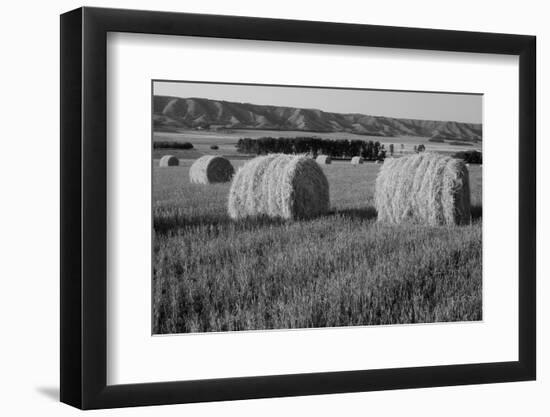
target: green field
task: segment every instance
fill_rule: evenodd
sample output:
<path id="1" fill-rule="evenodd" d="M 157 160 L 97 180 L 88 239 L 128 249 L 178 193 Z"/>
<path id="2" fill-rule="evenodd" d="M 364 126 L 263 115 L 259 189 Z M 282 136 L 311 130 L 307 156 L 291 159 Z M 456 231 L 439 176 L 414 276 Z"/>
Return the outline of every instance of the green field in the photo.
<path id="1" fill-rule="evenodd" d="M 182 159 L 180 167 L 160 168 L 155 160 L 153 178 L 153 213 L 154 227 L 153 252 L 153 333 L 170 333 L 268 329 L 482 320 L 482 284 L 481 167 L 470 165 L 473 211 L 472 225 L 457 227 L 427 227 L 411 225 L 390 226 L 377 223 L 373 205 L 374 183 L 380 165 L 368 163 L 356 167 L 341 161 L 322 167 L 329 181 L 332 209 L 329 214 L 312 220 L 293 222 L 271 220 L 231 221 L 226 214 L 226 202 L 229 184 L 197 185 L 189 184 L 188 171 L 192 161 Z M 244 162 L 233 160 L 234 167 Z"/>

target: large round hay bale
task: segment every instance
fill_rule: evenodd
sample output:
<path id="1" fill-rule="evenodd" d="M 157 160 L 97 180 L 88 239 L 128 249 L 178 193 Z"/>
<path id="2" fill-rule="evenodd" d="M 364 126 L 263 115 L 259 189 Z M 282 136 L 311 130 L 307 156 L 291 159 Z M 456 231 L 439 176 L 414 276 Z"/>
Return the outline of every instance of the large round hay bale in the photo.
<path id="1" fill-rule="evenodd" d="M 229 160 L 221 156 L 211 155 L 207 155 L 201 157 L 194 162 L 191 167 L 189 173 L 191 183 L 200 184 L 205 184 L 226 182 L 230 181 L 234 173 L 234 169 Z"/>
<path id="2" fill-rule="evenodd" d="M 230 189 L 228 201 L 228 214 L 233 219 L 240 219 L 250 217 L 266 216 L 271 218 L 294 219 L 310 218 L 327 212 L 330 206 L 329 193 L 329 184 L 320 166 L 313 160 L 305 156 L 298 156 L 279 154 L 258 157 L 248 162 L 237 171 Z"/>
<path id="3" fill-rule="evenodd" d="M 317 163 L 322 165 L 325 164 L 331 164 L 331 157 L 328 155 L 319 155 L 318 157 L 317 155 L 316 161 Z"/>
<path id="4" fill-rule="evenodd" d="M 351 160 L 351 164 L 354 165 L 363 164 L 364 161 L 362 157 L 358 156 L 353 156 Z"/>
<path id="5" fill-rule="evenodd" d="M 178 166 L 179 164 L 179 159 L 172 155 L 165 155 L 160 159 L 159 166 L 161 167 Z"/>
<path id="6" fill-rule="evenodd" d="M 407 221 L 431 225 L 452 225 L 469 223 L 471 218 L 470 213 L 470 199 L 469 172 L 464 162 L 457 159 L 433 153 L 423 153 L 387 160 L 382 166 L 376 179 L 375 202 L 379 221 L 391 223 L 399 223 Z"/>

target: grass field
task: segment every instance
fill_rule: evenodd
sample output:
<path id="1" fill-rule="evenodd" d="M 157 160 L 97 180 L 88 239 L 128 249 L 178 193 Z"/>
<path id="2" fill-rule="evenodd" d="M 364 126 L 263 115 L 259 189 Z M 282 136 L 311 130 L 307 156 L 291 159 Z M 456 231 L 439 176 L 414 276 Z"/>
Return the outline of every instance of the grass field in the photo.
<path id="1" fill-rule="evenodd" d="M 356 167 L 341 161 L 322 167 L 329 180 L 332 210 L 328 215 L 308 221 L 290 222 L 266 220 L 232 222 L 226 214 L 226 202 L 229 184 L 197 185 L 189 184 L 188 171 L 192 161 L 182 160 L 182 166 L 162 169 L 155 163 L 153 179 L 154 223 L 153 264 L 153 333 L 170 333 L 266 329 L 480 320 L 482 316 L 482 286 L 481 167 L 472 165 L 470 169 L 473 209 L 472 225 L 457 227 L 426 227 L 410 225 L 391 226 L 378 224 L 373 206 L 374 181 L 380 165 L 368 163 Z M 236 160 L 232 164 L 239 166 L 244 161 Z"/>
<path id="2" fill-rule="evenodd" d="M 415 145 L 423 144 L 427 150 L 442 153 L 453 153 L 466 150 L 476 150 L 481 151 L 482 144 L 478 143 L 467 145 L 452 145 L 448 142 L 444 143 L 430 142 L 428 138 L 408 136 L 387 138 L 376 136 L 371 136 L 337 132 L 333 133 L 326 133 L 295 131 L 286 131 L 233 129 L 219 132 L 213 131 L 183 130 L 179 133 L 161 132 L 155 132 L 152 138 L 156 141 L 172 141 L 189 142 L 194 145 L 194 150 L 188 151 L 175 151 L 180 158 L 194 159 L 203 154 L 221 154 L 230 156 L 239 155 L 235 146 L 240 138 L 281 137 L 317 137 L 325 139 L 371 140 L 381 142 L 388 149 L 390 144 L 394 144 L 396 154 L 401 152 L 400 144 L 404 144 L 404 153 L 411 153 Z M 169 153 L 174 154 L 174 151 L 163 150 L 155 153 L 154 157 L 159 158 L 162 154 Z M 220 148 L 214 151 L 210 149 L 210 145 L 216 145 Z"/>

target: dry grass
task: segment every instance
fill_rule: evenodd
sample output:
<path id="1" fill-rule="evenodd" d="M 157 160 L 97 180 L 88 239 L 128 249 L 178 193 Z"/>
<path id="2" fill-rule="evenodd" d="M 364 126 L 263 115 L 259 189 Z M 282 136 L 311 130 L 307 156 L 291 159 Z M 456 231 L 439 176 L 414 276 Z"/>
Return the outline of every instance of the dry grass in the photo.
<path id="1" fill-rule="evenodd" d="M 411 223 L 397 225 L 378 223 L 374 206 L 375 180 L 382 165 L 366 164 L 355 166 L 339 161 L 322 168 L 330 184 L 331 211 L 314 219 L 295 222 L 265 218 L 231 220 L 227 214 L 227 195 L 231 184 L 221 183 L 206 187 L 189 183 L 189 161 L 183 161 L 183 165 L 170 170 L 155 168 L 153 177 L 154 223 L 153 258 L 153 333 L 162 333 L 299 328 L 334 326 L 418 323 L 475 320 L 482 319 L 482 279 L 481 168 L 472 165 L 470 172 L 474 222 L 464 227 L 428 226 Z M 244 161 L 232 161 L 236 167 Z"/>

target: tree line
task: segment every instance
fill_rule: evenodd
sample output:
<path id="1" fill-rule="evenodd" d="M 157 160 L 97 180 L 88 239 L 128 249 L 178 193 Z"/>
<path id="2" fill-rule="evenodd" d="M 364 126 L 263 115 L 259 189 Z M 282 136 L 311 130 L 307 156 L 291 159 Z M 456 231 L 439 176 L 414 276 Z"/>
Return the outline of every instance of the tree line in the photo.
<path id="1" fill-rule="evenodd" d="M 187 149 L 192 149 L 195 147 L 189 142 L 167 141 L 154 141 L 153 144 L 153 148 L 156 149 L 182 149 L 189 150 Z"/>
<path id="2" fill-rule="evenodd" d="M 283 137 L 279 138 L 271 137 L 264 137 L 256 139 L 246 138 L 238 139 L 237 148 L 238 152 L 258 155 L 272 153 L 296 154 L 307 153 L 315 157 L 322 154 L 338 158 L 350 158 L 354 156 L 360 156 L 366 160 L 383 160 L 386 156 L 386 151 L 383 144 L 377 141 L 368 140 L 370 141 L 339 139 L 338 140 L 328 139 L 323 139 L 311 137 Z"/>

